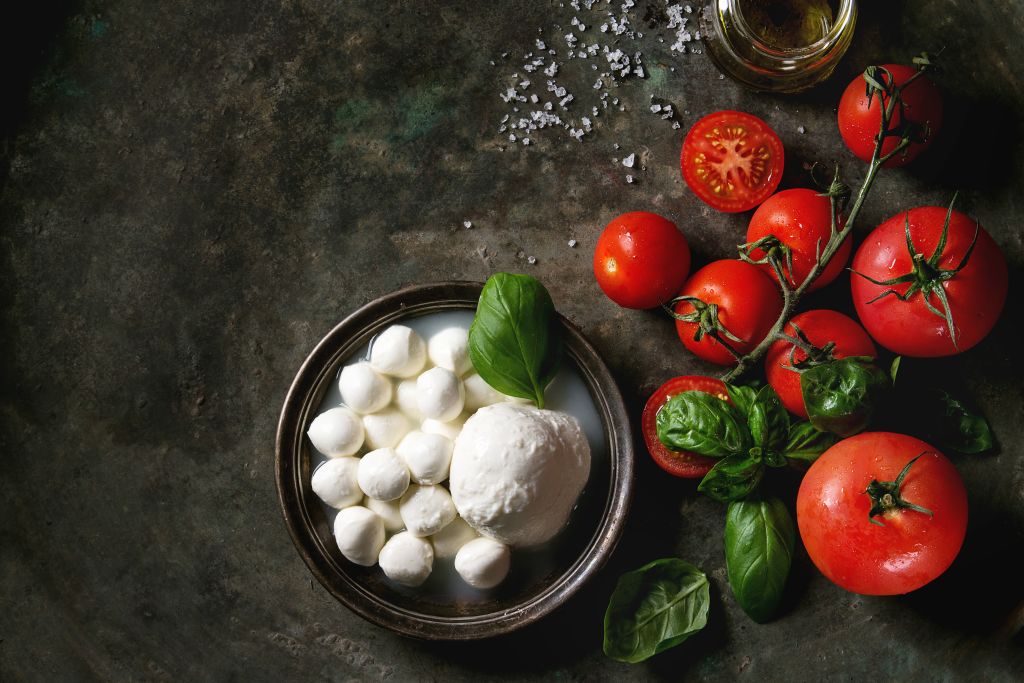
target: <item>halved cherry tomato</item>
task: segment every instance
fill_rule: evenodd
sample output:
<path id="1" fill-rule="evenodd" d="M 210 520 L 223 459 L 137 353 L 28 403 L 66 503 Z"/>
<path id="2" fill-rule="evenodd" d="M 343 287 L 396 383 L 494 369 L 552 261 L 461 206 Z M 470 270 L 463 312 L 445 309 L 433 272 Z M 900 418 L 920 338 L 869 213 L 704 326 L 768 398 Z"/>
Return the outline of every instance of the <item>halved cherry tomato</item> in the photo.
<path id="1" fill-rule="evenodd" d="M 595 276 L 600 287 L 609 298 L 620 306 L 633 309 L 645 309 L 654 307 L 671 299 L 682 286 L 688 276 L 690 267 L 690 250 L 686 239 L 673 222 L 654 213 L 637 211 L 619 215 L 608 224 L 598 239 L 593 260 Z"/>
<path id="2" fill-rule="evenodd" d="M 716 464 L 717 460 L 686 451 L 675 451 L 668 448 L 658 439 L 656 425 L 656 416 L 661 407 L 673 396 L 688 391 L 702 391 L 729 400 L 726 386 L 721 380 L 703 376 L 680 376 L 669 380 L 656 390 L 646 403 L 642 416 L 642 431 L 646 446 L 656 464 L 671 475 L 684 478 L 701 478 Z"/>
<path id="3" fill-rule="evenodd" d="M 690 189 L 703 201 L 717 210 L 725 212 L 741 212 L 754 208 L 770 196 L 777 188 L 782 176 L 784 164 L 784 150 L 778 135 L 760 118 L 746 113 L 734 111 L 721 111 L 703 117 L 692 126 L 683 143 L 681 155 L 681 167 L 683 176 Z"/>

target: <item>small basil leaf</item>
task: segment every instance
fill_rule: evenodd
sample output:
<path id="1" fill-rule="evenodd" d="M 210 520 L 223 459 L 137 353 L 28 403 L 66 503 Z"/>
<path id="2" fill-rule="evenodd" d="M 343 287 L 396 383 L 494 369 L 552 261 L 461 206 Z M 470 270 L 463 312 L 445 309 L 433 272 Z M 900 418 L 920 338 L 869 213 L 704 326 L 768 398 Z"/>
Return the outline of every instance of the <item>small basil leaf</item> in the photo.
<path id="1" fill-rule="evenodd" d="M 795 525 L 786 507 L 780 500 L 774 498 L 766 500 L 745 500 L 730 503 L 727 513 L 724 540 L 729 583 L 738 603 L 754 621 L 762 623 L 774 616 L 782 597 L 791 564 L 795 541 Z"/>
<path id="2" fill-rule="evenodd" d="M 551 297 L 542 284 L 532 276 L 497 273 L 488 279 L 482 291 L 475 316 L 469 331 L 469 354 L 475 370 L 491 387 L 507 395 L 534 400 L 539 408 L 544 406 L 544 390 L 556 373 L 562 350 L 561 335 Z"/>
<path id="3" fill-rule="evenodd" d="M 715 465 L 704 477 L 698 486 L 699 491 L 720 502 L 727 503 L 744 497 L 752 492 L 760 482 L 763 476 L 764 467 L 757 459 L 745 454 L 735 454 L 724 458 Z"/>
<path id="4" fill-rule="evenodd" d="M 890 368 L 889 373 L 892 384 L 895 386 L 898 374 L 902 359 L 902 356 L 896 356 L 892 362 Z"/>
<path id="5" fill-rule="evenodd" d="M 658 438 L 667 447 L 674 450 L 684 450 L 711 457 L 723 457 L 733 453 L 744 452 L 749 448 L 750 438 L 738 409 L 713 395 L 699 391 L 686 391 L 670 398 L 657 413 L 656 422 Z"/>
<path id="6" fill-rule="evenodd" d="M 705 627 L 710 602 L 709 583 L 706 575 L 693 565 L 676 558 L 668 558 L 655 561 L 620 577 L 605 612 L 603 650 L 607 656 L 622 662 L 637 663 L 679 644 Z"/>
<path id="7" fill-rule="evenodd" d="M 759 446 L 764 450 L 780 450 L 784 445 L 788 436 L 789 424 L 789 416 L 772 386 L 766 385 L 758 391 L 748 413 L 748 426 L 755 446 Z"/>
<path id="8" fill-rule="evenodd" d="M 946 428 L 942 436 L 944 444 L 962 453 L 973 454 L 985 452 L 993 448 L 994 440 L 991 430 L 986 420 L 982 415 L 972 412 L 961 402 L 945 391 L 939 391 L 939 397 L 944 410 L 945 418 L 942 422 Z"/>
<path id="9" fill-rule="evenodd" d="M 791 425 L 788 438 L 782 454 L 787 458 L 809 462 L 813 462 L 826 450 L 837 442 L 838 437 L 830 432 L 820 431 L 809 422 L 802 421 Z"/>
<path id="10" fill-rule="evenodd" d="M 848 357 L 812 367 L 801 373 L 801 387 L 804 400 L 811 423 L 818 428 L 845 437 L 861 432 L 868 424 L 883 391 L 892 386 L 887 374 L 862 357 Z"/>
<path id="11" fill-rule="evenodd" d="M 782 453 L 774 450 L 764 451 L 762 459 L 763 464 L 767 466 L 776 468 L 785 467 L 787 463 L 786 459 Z"/>
<path id="12" fill-rule="evenodd" d="M 734 385 L 726 383 L 728 394 L 733 403 L 742 415 L 749 418 L 750 408 L 756 398 L 758 391 L 755 387 L 748 386 Z"/>

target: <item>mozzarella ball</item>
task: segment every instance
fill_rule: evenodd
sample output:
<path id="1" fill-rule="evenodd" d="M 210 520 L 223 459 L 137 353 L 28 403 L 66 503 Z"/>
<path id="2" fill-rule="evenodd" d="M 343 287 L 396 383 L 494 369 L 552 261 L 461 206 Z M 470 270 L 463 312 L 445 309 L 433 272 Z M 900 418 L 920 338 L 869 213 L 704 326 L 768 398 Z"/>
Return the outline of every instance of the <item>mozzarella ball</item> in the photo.
<path id="1" fill-rule="evenodd" d="M 365 432 L 365 442 L 369 449 L 392 448 L 397 445 L 408 432 L 412 426 L 407 417 L 396 409 L 391 408 L 372 414 L 363 416 L 362 420 Z"/>
<path id="2" fill-rule="evenodd" d="M 398 500 L 384 501 L 371 498 L 366 498 L 363 505 L 374 512 L 381 517 L 384 527 L 387 532 L 395 532 L 404 528 L 404 522 L 402 519 L 399 508 Z"/>
<path id="3" fill-rule="evenodd" d="M 353 506 L 341 510 L 335 519 L 334 528 L 335 539 L 341 552 L 350 561 L 361 566 L 371 566 L 376 563 L 385 538 L 383 522 L 377 514 L 362 506 Z"/>
<path id="4" fill-rule="evenodd" d="M 395 401 L 400 410 L 409 417 L 418 420 L 422 420 L 423 416 L 419 413 L 418 400 L 417 381 L 414 379 L 405 379 L 398 383 L 395 392 Z"/>
<path id="5" fill-rule="evenodd" d="M 363 496 L 357 481 L 358 459 L 346 456 L 331 459 L 320 465 L 313 474 L 311 480 L 311 487 L 313 491 L 325 504 L 338 509 L 345 508 L 359 503 Z"/>
<path id="6" fill-rule="evenodd" d="M 420 427 L 420 431 L 430 434 L 440 434 L 454 441 L 461 432 L 464 425 L 468 417 L 465 413 L 452 420 L 446 422 L 434 419 L 427 419 L 422 422 Z"/>
<path id="7" fill-rule="evenodd" d="M 469 356 L 468 330 L 461 327 L 451 327 L 440 331 L 431 337 L 428 344 L 428 354 L 430 359 L 435 365 L 449 370 L 460 376 L 472 368 Z"/>
<path id="8" fill-rule="evenodd" d="M 488 538 L 482 537 L 470 541 L 463 546 L 456 555 L 454 564 L 457 572 L 467 583 L 476 588 L 487 589 L 496 586 L 504 580 L 510 568 L 511 554 L 508 546 Z"/>
<path id="9" fill-rule="evenodd" d="M 398 498 L 407 490 L 410 480 L 410 475 L 405 463 L 393 448 L 387 447 L 369 452 L 360 459 L 357 474 L 357 479 L 359 486 L 364 493 L 371 498 L 386 501 Z"/>
<path id="10" fill-rule="evenodd" d="M 452 371 L 441 367 L 434 367 L 419 376 L 417 380 L 417 404 L 420 412 L 424 417 L 446 421 L 454 419 L 462 412 L 465 398 L 464 389 L 461 381 Z"/>
<path id="11" fill-rule="evenodd" d="M 392 386 L 390 382 L 375 371 L 368 362 L 364 361 L 345 366 L 340 373 L 338 384 L 344 403 L 358 413 L 366 414 L 375 412 L 383 408 L 390 403 L 392 395 Z"/>
<path id="12" fill-rule="evenodd" d="M 473 412 L 485 406 L 500 402 L 505 400 L 505 395 L 495 390 L 488 384 L 476 373 L 471 373 L 463 380 L 465 396 L 465 411 Z"/>
<path id="13" fill-rule="evenodd" d="M 408 532 L 403 532 L 397 534 L 387 541 L 381 550 L 379 556 L 380 567 L 388 578 L 403 585 L 414 587 L 421 585 L 427 578 L 431 572 L 434 558 L 434 552 L 430 542 L 422 538 L 417 537 Z"/>
<path id="14" fill-rule="evenodd" d="M 369 362 L 373 369 L 382 374 L 398 377 L 410 377 L 421 371 L 425 365 L 427 356 L 426 345 L 420 335 L 410 328 L 402 325 L 393 325 L 375 338 L 371 343 Z"/>
<path id="15" fill-rule="evenodd" d="M 314 418 L 306 434 L 315 448 L 322 453 L 330 457 L 350 456 L 356 453 L 362 445 L 364 438 L 364 429 L 359 415 L 348 407 L 342 406 L 327 410 Z"/>
<path id="16" fill-rule="evenodd" d="M 408 531 L 417 537 L 424 537 L 438 532 L 454 520 L 456 516 L 456 511 L 449 492 L 442 486 L 432 485 L 412 485 L 401 499 L 400 506 L 401 515 Z"/>
<path id="17" fill-rule="evenodd" d="M 445 558 L 454 558 L 463 545 L 474 539 L 480 537 L 478 533 L 461 518 L 457 518 L 440 531 L 431 537 L 436 557 Z"/>
<path id="18" fill-rule="evenodd" d="M 398 455 L 402 458 L 410 473 L 413 481 L 419 484 L 437 484 L 448 478 L 449 468 L 454 445 L 451 439 L 439 434 L 428 434 L 415 430 L 408 433 L 402 440 L 396 448 Z"/>

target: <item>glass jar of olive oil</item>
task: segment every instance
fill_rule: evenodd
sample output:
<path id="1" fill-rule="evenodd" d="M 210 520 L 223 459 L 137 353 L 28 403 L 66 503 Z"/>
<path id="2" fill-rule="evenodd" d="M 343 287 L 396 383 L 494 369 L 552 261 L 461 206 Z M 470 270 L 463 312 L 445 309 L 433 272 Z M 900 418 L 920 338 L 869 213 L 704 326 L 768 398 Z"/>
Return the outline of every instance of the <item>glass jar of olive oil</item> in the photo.
<path id="1" fill-rule="evenodd" d="M 828 78 L 849 46 L 854 32 L 857 14 L 856 0 L 706 0 L 699 19 L 701 36 L 707 52 L 724 73 L 744 85 L 759 91 L 796 92 L 812 87 Z"/>

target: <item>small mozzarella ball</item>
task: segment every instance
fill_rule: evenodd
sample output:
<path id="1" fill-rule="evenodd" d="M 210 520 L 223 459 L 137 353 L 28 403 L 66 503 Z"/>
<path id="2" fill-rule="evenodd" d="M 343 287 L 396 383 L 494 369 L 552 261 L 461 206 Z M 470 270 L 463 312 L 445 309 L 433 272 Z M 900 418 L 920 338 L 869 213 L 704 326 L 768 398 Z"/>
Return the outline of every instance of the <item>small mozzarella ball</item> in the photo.
<path id="1" fill-rule="evenodd" d="M 374 370 L 383 374 L 398 377 L 410 377 L 421 371 L 425 365 L 427 356 L 426 345 L 420 335 L 410 328 L 402 325 L 392 325 L 372 341 L 369 361 Z"/>
<path id="2" fill-rule="evenodd" d="M 454 441 L 461 431 L 468 417 L 465 413 L 455 419 L 447 422 L 434 419 L 427 419 L 422 422 L 420 427 L 420 431 L 430 434 L 440 434 Z"/>
<path id="3" fill-rule="evenodd" d="M 400 511 L 407 530 L 415 536 L 424 537 L 438 532 L 454 520 L 456 516 L 456 511 L 449 492 L 443 486 L 433 485 L 412 485 L 401 499 L 400 506 Z"/>
<path id="4" fill-rule="evenodd" d="M 465 399 L 464 389 L 461 381 L 452 371 L 441 367 L 434 367 L 419 376 L 417 380 L 417 404 L 420 412 L 424 417 L 446 421 L 456 418 L 462 411 Z"/>
<path id="5" fill-rule="evenodd" d="M 467 583 L 476 588 L 487 589 L 496 586 L 504 580 L 510 568 L 511 554 L 508 546 L 486 537 L 482 537 L 468 542 L 456 554 L 454 565 L 457 572 Z"/>
<path id="6" fill-rule="evenodd" d="M 396 449 L 398 454 L 404 461 L 411 475 L 413 481 L 419 484 L 437 484 L 448 478 L 450 464 L 454 445 L 451 439 L 439 434 L 428 434 L 415 430 L 408 433 L 401 441 Z"/>
<path id="7" fill-rule="evenodd" d="M 362 445 L 364 438 L 364 431 L 360 416 L 348 407 L 342 406 L 327 410 L 316 417 L 312 422 L 307 432 L 308 437 L 315 448 L 322 453 L 332 458 L 352 455 L 356 453 Z"/>
<path id="8" fill-rule="evenodd" d="M 365 442 L 370 449 L 391 448 L 397 445 L 413 426 L 404 414 L 397 410 L 392 408 L 368 415 L 364 415 L 362 419 L 365 432 Z"/>
<path id="9" fill-rule="evenodd" d="M 379 556 L 379 564 L 382 570 L 388 578 L 396 582 L 407 586 L 414 587 L 421 585 L 427 578 L 431 572 L 434 558 L 434 552 L 430 542 L 422 538 L 417 537 L 408 532 L 403 532 L 397 534 L 387 541 L 381 550 Z"/>
<path id="10" fill-rule="evenodd" d="M 370 498 L 386 501 L 398 498 L 407 490 L 410 480 L 409 471 L 405 463 L 393 448 L 387 447 L 369 452 L 360 459 L 357 474 L 357 480 L 360 488 Z"/>
<path id="11" fill-rule="evenodd" d="M 371 498 L 366 498 L 363 505 L 381 517 L 384 527 L 387 532 L 395 532 L 404 528 L 404 522 L 400 514 L 399 505 L 397 500 L 385 501 L 378 500 Z"/>
<path id="12" fill-rule="evenodd" d="M 430 359 L 435 365 L 449 370 L 460 376 L 472 368 L 471 361 L 469 355 L 468 330 L 461 327 L 451 327 L 440 331 L 431 337 L 428 344 L 428 354 Z"/>
<path id="13" fill-rule="evenodd" d="M 331 459 L 325 462 L 316 469 L 311 478 L 311 487 L 314 493 L 326 504 L 334 508 L 340 509 L 355 505 L 361 501 L 363 494 L 357 482 L 357 473 L 359 465 L 359 459 L 346 456 Z"/>
<path id="14" fill-rule="evenodd" d="M 392 387 L 390 382 L 375 371 L 368 362 L 363 361 L 344 367 L 341 372 L 338 383 L 344 403 L 358 413 L 366 414 L 375 412 L 383 408 L 390 403 L 392 396 Z"/>
<path id="15" fill-rule="evenodd" d="M 335 519 L 334 528 L 335 539 L 341 552 L 350 561 L 361 566 L 371 566 L 376 563 L 385 538 L 383 521 L 376 513 L 362 506 L 353 506 L 341 510 Z"/>
<path id="16" fill-rule="evenodd" d="M 431 537 L 435 554 L 438 558 L 450 558 L 455 557 L 459 550 L 468 542 L 479 537 L 479 534 L 460 517 L 458 517 L 439 532 Z"/>
<path id="17" fill-rule="evenodd" d="M 395 392 L 395 400 L 400 410 L 408 416 L 416 420 L 424 419 L 419 410 L 418 401 L 417 381 L 414 379 L 405 379 L 398 383 Z"/>
<path id="18" fill-rule="evenodd" d="M 505 395 L 495 390 L 481 378 L 478 374 L 472 373 L 463 380 L 464 384 L 465 398 L 465 410 L 473 412 L 485 406 L 504 401 Z"/>

